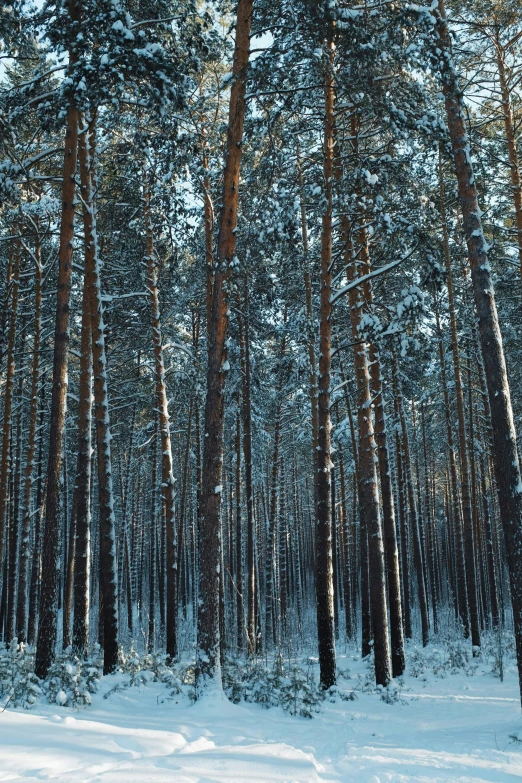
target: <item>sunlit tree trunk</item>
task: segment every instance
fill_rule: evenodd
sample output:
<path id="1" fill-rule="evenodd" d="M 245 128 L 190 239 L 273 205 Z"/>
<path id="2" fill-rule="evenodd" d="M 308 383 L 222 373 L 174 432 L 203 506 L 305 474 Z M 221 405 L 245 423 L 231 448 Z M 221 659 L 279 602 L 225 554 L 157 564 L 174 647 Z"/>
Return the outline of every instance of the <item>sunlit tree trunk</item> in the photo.
<path id="1" fill-rule="evenodd" d="M 487 245 L 484 236 L 467 132 L 464 119 L 463 97 L 453 65 L 451 40 L 446 20 L 443 0 L 439 0 L 439 14 L 436 27 L 442 56 L 442 83 L 463 221 L 478 321 L 480 341 L 485 368 L 493 429 L 493 454 L 500 511 L 507 552 L 520 683 L 522 688 L 522 483 L 508 379 L 493 286 L 488 262 Z"/>
<path id="2" fill-rule="evenodd" d="M 202 473 L 201 509 L 199 524 L 199 573 L 197 635 L 197 681 L 199 689 L 207 682 L 213 681 L 220 687 L 219 580 L 221 552 L 219 512 L 221 498 L 224 419 L 224 389 L 227 366 L 228 299 L 229 269 L 235 251 L 239 188 L 239 173 L 241 161 L 247 72 L 250 48 L 250 32 L 253 0 L 238 0 L 236 20 L 235 47 L 232 71 L 233 79 L 231 87 L 221 216 L 212 292 L 212 310 L 208 335 L 207 387 L 205 404 L 203 468 Z"/>

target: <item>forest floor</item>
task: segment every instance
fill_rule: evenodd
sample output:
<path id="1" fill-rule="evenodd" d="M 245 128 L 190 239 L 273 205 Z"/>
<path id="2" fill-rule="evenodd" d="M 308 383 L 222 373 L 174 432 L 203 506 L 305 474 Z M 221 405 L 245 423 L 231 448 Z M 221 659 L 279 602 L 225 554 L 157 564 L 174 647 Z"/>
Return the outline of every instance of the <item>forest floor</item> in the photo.
<path id="1" fill-rule="evenodd" d="M 0 713 L 0 782 L 54 780 L 66 783 L 289 783 L 397 783 L 404 781 L 433 781 L 510 783 L 522 778 L 522 724 L 517 677 L 513 661 L 507 666 L 501 683 L 490 658 L 454 667 L 447 651 L 431 647 L 425 651 L 409 650 L 410 669 L 392 703 L 387 703 L 372 686 L 367 663 L 352 655 L 338 655 L 342 675 L 336 697 L 321 704 L 319 712 L 311 719 L 290 716 L 278 708 L 267 709 L 255 704 L 234 704 L 213 695 L 193 704 L 183 695 L 178 703 L 164 701 L 165 687 L 157 682 L 104 696 L 123 675 L 105 676 L 90 708 L 75 710 L 39 703 L 32 711 L 8 708 Z"/>

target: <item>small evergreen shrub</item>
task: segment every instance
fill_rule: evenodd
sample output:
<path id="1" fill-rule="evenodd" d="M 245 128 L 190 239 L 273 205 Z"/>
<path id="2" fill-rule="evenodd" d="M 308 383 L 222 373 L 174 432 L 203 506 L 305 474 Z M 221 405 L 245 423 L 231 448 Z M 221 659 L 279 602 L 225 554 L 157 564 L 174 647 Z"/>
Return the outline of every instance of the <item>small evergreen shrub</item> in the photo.
<path id="1" fill-rule="evenodd" d="M 156 682 L 164 684 L 168 691 L 167 695 L 160 698 L 160 702 L 167 700 L 175 700 L 184 693 L 182 686 L 186 681 L 185 670 L 180 673 L 167 663 L 167 656 L 163 654 L 146 653 L 142 657 L 132 647 L 127 654 L 120 646 L 118 657 L 118 669 L 120 673 L 127 675 L 127 679 L 121 681 L 109 691 L 104 694 L 104 698 L 132 687 L 145 686 L 151 682 Z"/>
<path id="2" fill-rule="evenodd" d="M 92 703 L 92 694 L 96 692 L 99 683 L 101 671 L 101 662 L 99 658 L 99 648 L 95 652 L 95 656 L 87 661 L 82 661 L 72 653 L 70 646 L 54 661 L 43 684 L 43 690 L 48 701 L 59 706 L 73 707 L 78 708 L 88 706 Z"/>
<path id="3" fill-rule="evenodd" d="M 41 683 L 34 673 L 34 651 L 26 645 L 17 643 L 17 639 L 13 639 L 7 648 L 4 644 L 0 644 L 0 695 L 4 708 L 9 706 L 30 709 L 42 695 Z"/>
<path id="4" fill-rule="evenodd" d="M 228 659 L 224 670 L 223 681 L 226 695 L 234 704 L 242 701 L 260 704 L 267 708 L 277 706 L 281 707 L 290 714 L 312 719 L 314 713 L 319 712 L 319 706 L 325 696 L 315 681 L 309 667 L 307 671 L 292 663 L 285 665 L 281 656 L 277 656 L 271 667 L 255 661 L 249 663 L 239 659 Z"/>

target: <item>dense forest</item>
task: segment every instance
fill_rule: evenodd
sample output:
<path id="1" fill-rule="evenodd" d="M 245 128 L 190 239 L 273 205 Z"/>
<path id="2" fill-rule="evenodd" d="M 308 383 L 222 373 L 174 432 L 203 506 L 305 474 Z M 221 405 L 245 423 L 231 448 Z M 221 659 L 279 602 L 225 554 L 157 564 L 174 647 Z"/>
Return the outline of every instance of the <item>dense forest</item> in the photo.
<path id="1" fill-rule="evenodd" d="M 407 640 L 426 645 L 445 634 L 466 640 L 470 656 L 478 655 L 485 635 L 512 633 L 522 683 L 522 481 L 518 447 L 522 425 L 522 187 L 518 143 L 522 126 L 522 14 L 519 0 L 436 0 L 427 6 L 396 0 L 55 0 L 35 4 L 17 0 L 0 7 L 0 629 L 2 642 L 34 648 L 36 677 L 44 679 L 63 650 L 83 661 L 100 645 L 105 675 L 115 670 L 124 651 L 162 653 L 167 661 L 193 660 L 197 693 L 221 686 L 231 660 L 300 653 L 318 657 L 321 687 L 336 685 L 336 649 L 356 648 L 372 659 L 376 684 L 385 687 L 408 668 Z"/>

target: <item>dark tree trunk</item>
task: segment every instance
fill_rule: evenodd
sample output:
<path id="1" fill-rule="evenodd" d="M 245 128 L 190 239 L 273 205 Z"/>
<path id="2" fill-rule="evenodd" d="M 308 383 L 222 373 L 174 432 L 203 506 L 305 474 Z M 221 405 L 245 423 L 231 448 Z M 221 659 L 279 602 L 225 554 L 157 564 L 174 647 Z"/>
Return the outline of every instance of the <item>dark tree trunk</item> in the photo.
<path id="1" fill-rule="evenodd" d="M 42 570 L 38 632 L 35 662 L 35 673 L 41 678 L 45 677 L 54 658 L 57 636 L 57 607 L 59 572 L 60 538 L 59 533 L 60 481 L 68 382 L 69 311 L 70 305 L 76 184 L 75 180 L 78 139 L 78 110 L 70 103 L 67 114 L 62 190 L 62 206 L 59 243 L 58 274 L 53 371 L 49 452 L 47 468 L 45 527 L 43 539 Z M 69 14 L 72 20 L 78 18 L 75 0 L 69 1 Z M 72 66 L 75 58 L 70 56 Z"/>
<path id="2" fill-rule="evenodd" d="M 317 404 L 316 495 L 316 552 L 315 579 L 320 676 L 321 685 L 325 690 L 335 684 L 336 674 L 334 626 L 334 597 L 332 553 L 331 434 L 330 404 L 331 354 L 331 327 L 332 307 L 331 303 L 332 265 L 332 226 L 334 142 L 334 104 L 335 100 L 333 64 L 334 60 L 334 43 L 329 39 L 329 66 L 325 75 L 325 107 L 323 153 L 323 169 L 326 209 L 322 217 L 321 248 L 321 285 L 319 318 L 320 326 Z"/>
<path id="3" fill-rule="evenodd" d="M 105 346 L 105 327 L 101 294 L 100 265 L 96 226 L 96 216 L 93 181 L 94 151 L 94 126 L 83 126 L 78 145 L 82 194 L 85 238 L 85 274 L 88 291 L 91 327 L 91 342 L 93 358 L 94 411 L 97 451 L 97 469 L 99 512 L 99 537 L 100 555 L 99 570 L 101 605 L 100 621 L 103 628 L 104 674 L 112 672 L 117 664 L 118 638 L 117 573 L 114 504 L 112 480 L 110 420 L 109 412 L 107 365 Z"/>
<path id="4" fill-rule="evenodd" d="M 392 669 L 393 677 L 398 677 L 404 672 L 405 664 L 405 658 L 400 578 L 395 516 L 389 459 L 386 426 L 382 388 L 380 359 L 376 346 L 370 345 L 370 369 L 371 381 L 374 404 L 374 424 L 380 479 L 384 537 L 386 557 L 388 594 L 390 617 L 390 636 Z"/>

